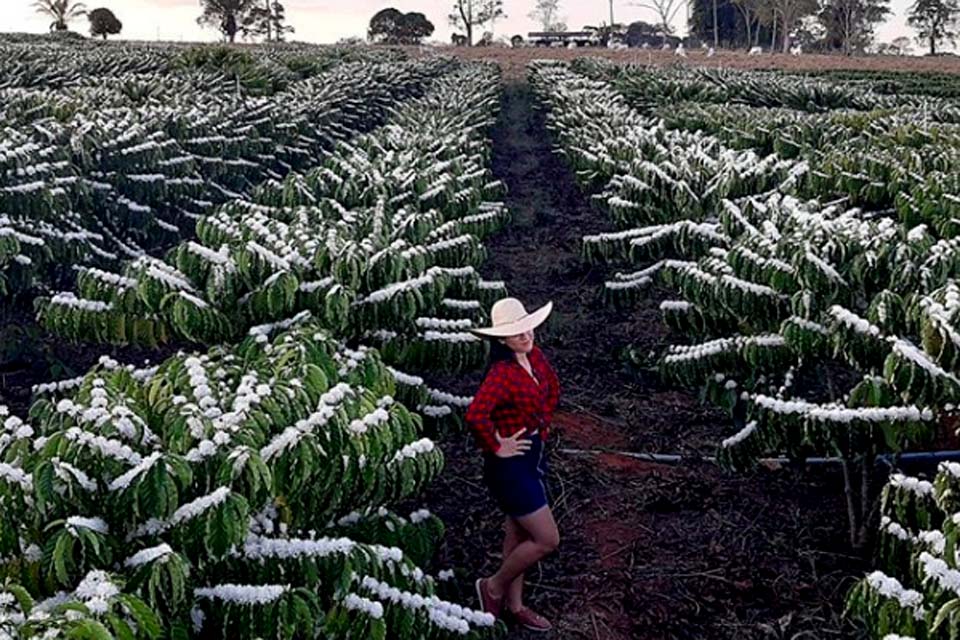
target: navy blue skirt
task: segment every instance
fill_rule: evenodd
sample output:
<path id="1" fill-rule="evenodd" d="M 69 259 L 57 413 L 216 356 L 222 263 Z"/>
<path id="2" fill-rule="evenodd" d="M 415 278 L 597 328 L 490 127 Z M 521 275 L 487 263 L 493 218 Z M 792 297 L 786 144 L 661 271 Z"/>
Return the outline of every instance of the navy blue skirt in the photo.
<path id="1" fill-rule="evenodd" d="M 546 485 L 547 466 L 542 438 L 538 433 L 528 436 L 531 441 L 531 446 L 525 454 L 509 458 L 501 458 L 491 453 L 484 453 L 484 480 L 494 499 L 507 516 L 516 517 L 528 515 L 549 504 Z"/>

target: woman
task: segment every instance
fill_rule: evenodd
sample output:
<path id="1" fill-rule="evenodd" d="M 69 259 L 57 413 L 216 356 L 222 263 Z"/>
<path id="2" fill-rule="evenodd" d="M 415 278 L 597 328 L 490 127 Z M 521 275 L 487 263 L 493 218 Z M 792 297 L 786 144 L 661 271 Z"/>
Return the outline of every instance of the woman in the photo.
<path id="1" fill-rule="evenodd" d="M 518 299 L 506 298 L 495 303 L 491 309 L 492 327 L 473 330 L 477 334 L 492 339 L 490 364 L 483 382 L 466 413 L 466 420 L 484 452 L 484 479 L 494 498 L 506 515 L 502 565 L 494 575 L 476 580 L 476 587 L 482 609 L 499 617 L 504 604 L 519 625 L 538 631 L 549 631 L 552 626 L 548 620 L 524 606 L 522 596 L 524 573 L 559 546 L 559 532 L 547 499 L 544 481 L 546 467 L 543 450 L 550 422 L 559 397 L 559 383 L 555 373 L 543 354 L 534 344 L 534 329 L 545 321 L 552 309 L 552 302 L 529 314 Z"/>

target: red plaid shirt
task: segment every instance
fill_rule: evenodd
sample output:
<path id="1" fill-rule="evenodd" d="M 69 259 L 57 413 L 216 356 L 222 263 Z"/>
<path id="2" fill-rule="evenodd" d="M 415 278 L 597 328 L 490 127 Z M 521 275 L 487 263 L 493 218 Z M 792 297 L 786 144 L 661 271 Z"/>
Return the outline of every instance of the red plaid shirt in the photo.
<path id="1" fill-rule="evenodd" d="M 538 429 L 541 439 L 546 440 L 549 426 L 559 398 L 559 382 L 556 374 L 540 349 L 536 347 L 527 355 L 537 381 L 515 360 L 497 362 L 491 368 L 466 412 L 466 422 L 475 435 L 481 448 L 494 454 L 501 448 L 495 434 L 499 433 L 501 437 L 509 437 L 525 429 L 532 431 Z"/>

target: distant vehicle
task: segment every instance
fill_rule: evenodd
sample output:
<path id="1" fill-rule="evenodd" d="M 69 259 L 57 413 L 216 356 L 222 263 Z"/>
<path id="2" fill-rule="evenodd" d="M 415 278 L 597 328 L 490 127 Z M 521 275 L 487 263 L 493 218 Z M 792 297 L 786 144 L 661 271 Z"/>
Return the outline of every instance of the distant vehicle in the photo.
<path id="1" fill-rule="evenodd" d="M 566 47 L 573 46 L 577 47 L 586 46 L 599 46 L 601 43 L 601 39 L 596 33 L 588 31 L 578 31 L 574 32 L 532 32 L 528 33 L 528 41 L 531 45 L 538 46 L 561 46 Z"/>

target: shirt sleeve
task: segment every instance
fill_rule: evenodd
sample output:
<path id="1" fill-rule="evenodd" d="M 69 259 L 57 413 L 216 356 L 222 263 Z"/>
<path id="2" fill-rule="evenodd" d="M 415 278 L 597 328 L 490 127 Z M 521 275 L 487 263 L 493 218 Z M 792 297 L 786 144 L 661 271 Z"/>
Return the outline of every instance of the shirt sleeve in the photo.
<path id="1" fill-rule="evenodd" d="M 490 370 L 468 408 L 465 417 L 468 426 L 474 433 L 480 446 L 485 450 L 495 453 L 499 450 L 500 444 L 497 439 L 497 432 L 491 416 L 494 409 L 498 406 L 508 401 L 510 397 L 510 387 L 507 383 L 507 373 L 504 368 L 497 366 Z"/>

